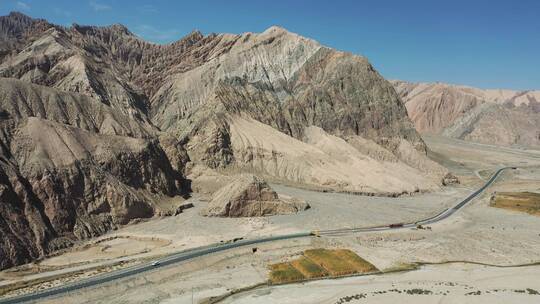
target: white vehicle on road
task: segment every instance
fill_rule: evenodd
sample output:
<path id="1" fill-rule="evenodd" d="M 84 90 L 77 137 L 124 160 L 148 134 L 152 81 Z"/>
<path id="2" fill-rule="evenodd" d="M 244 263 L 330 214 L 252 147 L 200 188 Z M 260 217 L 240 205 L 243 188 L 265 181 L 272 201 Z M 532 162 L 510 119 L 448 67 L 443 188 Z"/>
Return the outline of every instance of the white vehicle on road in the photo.
<path id="1" fill-rule="evenodd" d="M 150 264 L 153 266 L 158 266 L 162 263 L 159 261 L 154 261 Z"/>

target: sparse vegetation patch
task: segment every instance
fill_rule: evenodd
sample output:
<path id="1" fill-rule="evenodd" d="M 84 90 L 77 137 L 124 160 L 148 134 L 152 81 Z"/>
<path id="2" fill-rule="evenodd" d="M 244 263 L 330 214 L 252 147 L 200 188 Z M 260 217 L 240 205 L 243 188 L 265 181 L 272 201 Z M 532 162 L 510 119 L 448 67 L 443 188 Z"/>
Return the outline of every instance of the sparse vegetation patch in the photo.
<path id="1" fill-rule="evenodd" d="M 490 205 L 494 207 L 506 209 L 523 212 L 535 215 L 540 216 L 540 193 L 528 192 L 499 192 L 492 196 L 491 200 Z"/>
<path id="2" fill-rule="evenodd" d="M 298 281 L 305 279 L 304 275 L 289 263 L 280 263 L 269 266 L 271 270 L 270 274 L 270 278 L 271 282 L 276 283 L 282 283 Z"/>
<path id="3" fill-rule="evenodd" d="M 290 262 L 274 264 L 270 266 L 270 279 L 271 283 L 278 284 L 298 281 L 329 276 L 334 277 L 359 273 L 376 272 L 377 268 L 351 251 L 346 249 L 337 249 L 335 250 L 323 249 L 306 250 L 300 258 Z"/>
<path id="4" fill-rule="evenodd" d="M 291 265 L 299 271 L 307 278 L 312 279 L 310 278 L 315 278 L 328 276 L 328 272 L 323 268 L 306 257 L 304 256 L 303 256 L 298 259 L 291 262 Z"/>

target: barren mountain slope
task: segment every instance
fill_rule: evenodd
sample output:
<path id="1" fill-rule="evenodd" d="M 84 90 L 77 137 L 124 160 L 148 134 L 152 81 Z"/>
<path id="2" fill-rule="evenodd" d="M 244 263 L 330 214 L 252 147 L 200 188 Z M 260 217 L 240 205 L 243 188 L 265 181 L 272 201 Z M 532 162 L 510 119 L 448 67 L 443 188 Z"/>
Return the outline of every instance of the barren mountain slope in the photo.
<path id="1" fill-rule="evenodd" d="M 16 128 L 6 127 L 12 134 L 2 139 L 2 171 L 5 176 L 2 182 L 2 211 L 0 215 L 0 229 L 5 237 L 0 242 L 1 268 L 19 263 L 70 244 L 79 239 L 99 235 L 118 225 L 127 223 L 133 219 L 152 216 L 159 211 L 152 202 L 160 195 L 173 195 L 178 193 L 181 177 L 171 167 L 163 151 L 155 140 L 140 139 L 92 133 L 81 129 L 34 117 L 30 117 L 21 121 Z M 27 248 L 23 252 L 16 248 Z"/>
<path id="2" fill-rule="evenodd" d="M 328 134 L 344 138 L 359 136 L 371 143 L 369 147 L 359 146 L 356 152 L 376 154 L 381 150 L 394 156 L 394 161 L 421 175 L 417 169 L 422 162 L 422 172 L 431 171 L 432 182 L 416 183 L 412 186 L 392 187 L 385 189 L 383 184 L 375 186 L 368 177 L 363 184 L 351 177 L 344 182 L 334 181 L 326 185 L 336 185 L 335 189 L 374 193 L 398 193 L 431 189 L 433 184 L 439 184 L 445 170 L 425 157 L 425 145 L 406 116 L 405 109 L 393 89 L 372 67 L 364 58 L 326 48 L 313 41 L 288 32 L 280 27 L 273 27 L 260 34 L 219 35 L 220 45 L 233 45 L 225 52 L 214 51 L 217 55 L 202 65 L 192 70 L 170 76 L 163 86 L 152 99 L 152 120 L 163 130 L 177 134 L 185 145 L 191 160 L 217 169 L 231 166 L 243 168 L 252 167 L 250 160 L 232 144 L 235 136 L 241 132 L 232 133 L 231 129 L 241 117 L 254 119 L 284 134 L 270 137 L 277 140 L 282 136 L 304 141 L 306 127 L 317 126 Z M 285 174 L 278 170 L 259 170 L 265 173 L 288 181 L 309 183 L 321 178 L 313 176 L 298 177 L 293 174 Z M 273 166 L 271 159 L 258 159 L 260 167 Z M 276 149 L 270 148 L 265 153 L 280 155 Z M 367 169 L 366 176 L 379 173 Z M 251 145 L 251 150 L 260 148 Z M 316 185 L 324 185 L 319 180 Z"/>
<path id="3" fill-rule="evenodd" d="M 28 41 L 32 39 L 31 37 L 37 37 L 43 31 L 49 28 L 51 26 L 44 20 L 31 18 L 23 14 L 17 12 L 13 12 L 6 16 L 0 17 L 0 62 L 6 56 L 8 56 L 13 53 L 17 53 L 24 45 Z"/>
<path id="4" fill-rule="evenodd" d="M 0 104 L 4 119 L 13 119 L 17 124 L 20 120 L 30 117 L 38 117 L 81 128 L 90 131 L 103 134 L 120 135 L 135 137 L 151 137 L 158 130 L 148 122 L 132 119 L 117 109 L 102 103 L 88 96 L 75 93 L 61 91 L 43 86 L 31 84 L 26 82 L 10 78 L 0 78 Z"/>
<path id="5" fill-rule="evenodd" d="M 212 51 L 212 57 L 202 65 L 189 71 L 171 75 L 152 99 L 152 119 L 163 131 L 173 127 L 182 127 L 202 110 L 211 110 L 204 106 L 213 101 L 220 105 L 212 105 L 211 109 L 229 113 L 247 112 L 254 118 L 294 137 L 301 138 L 305 126 L 316 125 L 337 135 L 361 134 L 381 140 L 397 136 L 410 140 L 422 151 L 426 148 L 406 116 L 406 112 L 393 89 L 373 68 L 365 58 L 323 47 L 314 41 L 302 37 L 278 27 L 272 27 L 260 34 L 220 35 L 216 37 L 220 42 Z"/>
<path id="6" fill-rule="evenodd" d="M 329 134 L 317 127 L 310 127 L 305 130 L 305 142 L 300 141 L 255 120 L 236 117 L 231 120 L 231 133 L 232 151 L 236 159 L 235 166 L 248 171 L 275 177 L 296 183 L 365 194 L 384 194 L 391 195 L 406 192 L 410 193 L 420 190 L 431 190 L 436 188 L 440 181 L 441 175 L 437 179 L 428 177 L 418 170 L 412 168 L 399 161 L 379 161 L 363 154 L 343 139 Z M 392 171 L 392 175 L 387 174 Z"/>
<path id="7" fill-rule="evenodd" d="M 503 104 L 486 103 L 484 106 L 474 109 L 465 115 L 459 118 L 442 133 L 445 136 L 489 144 L 533 146 L 540 147 L 540 111 L 534 109 L 534 107 L 522 106 L 516 107 L 509 103 Z"/>
<path id="8" fill-rule="evenodd" d="M 0 122 L 1 156 L 0 230 L 5 237 L 0 241 L 0 269 L 22 263 L 69 245 L 78 239 L 97 235 L 131 220 L 160 213 L 154 201 L 164 195 L 173 196 L 190 190 L 184 178 L 191 168 L 206 167 L 217 171 L 254 172 L 285 182 L 380 195 L 395 195 L 440 187 L 447 170 L 427 158 L 425 145 L 406 114 L 406 110 L 392 86 L 377 73 L 365 58 L 331 49 L 278 27 L 272 27 L 262 33 L 204 35 L 194 32 L 174 43 L 158 45 L 142 41 L 121 24 L 102 27 L 76 25 L 63 27 L 17 13 L 0 17 Z"/>
<path id="9" fill-rule="evenodd" d="M 0 78 L 0 91 L 1 159 L 0 230 L 3 237 L 0 241 L 0 268 L 24 263 L 60 248 L 71 245 L 75 240 L 99 235 L 119 225 L 125 224 L 134 219 L 152 216 L 160 211 L 152 201 L 163 195 L 176 195 L 182 191 L 183 179 L 181 173 L 173 169 L 155 136 L 157 129 L 146 119 L 135 119 L 123 110 L 99 101 L 91 97 L 8 78 Z"/>
<path id="10" fill-rule="evenodd" d="M 405 103 L 409 116 L 419 132 L 429 134 L 442 134 L 450 137 L 492 144 L 540 146 L 540 91 L 483 90 L 469 87 L 444 84 L 440 83 L 410 83 L 402 81 L 392 81 L 394 87 Z"/>
<path id="11" fill-rule="evenodd" d="M 147 120 L 144 114 L 147 110 L 144 97 L 132 87 L 122 74 L 116 72 L 115 67 L 101 57 L 94 54 L 92 48 L 79 46 L 74 42 L 78 28 L 74 27 L 70 32 L 56 27 L 52 27 L 47 30 L 37 39 L 28 44 L 18 53 L 4 59 L 0 67 L 0 76 L 18 78 L 25 81 L 57 88 L 61 90 L 80 93 L 94 98 L 105 104 L 114 106 L 133 119 L 142 121 Z M 110 31 L 116 30 L 113 26 Z"/>

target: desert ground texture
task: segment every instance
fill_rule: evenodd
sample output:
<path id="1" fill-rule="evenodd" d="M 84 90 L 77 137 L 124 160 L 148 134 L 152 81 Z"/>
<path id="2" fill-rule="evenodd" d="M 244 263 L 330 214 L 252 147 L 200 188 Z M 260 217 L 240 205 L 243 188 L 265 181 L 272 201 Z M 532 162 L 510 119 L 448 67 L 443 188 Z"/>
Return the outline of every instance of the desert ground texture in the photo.
<path id="1" fill-rule="evenodd" d="M 177 264 L 144 274 L 45 300 L 40 303 L 82 303 L 126 303 L 135 302 L 156 303 L 205 303 L 212 297 L 234 293 L 222 299 L 222 303 L 392 303 L 401 298 L 421 303 L 506 303 L 510 302 L 533 303 L 540 300 L 540 233 L 540 219 L 533 215 L 488 206 L 493 192 L 521 191 L 540 192 L 540 151 L 504 148 L 437 137 L 425 137 L 432 158 L 443 163 L 462 180 L 460 185 L 442 188 L 438 191 L 394 198 L 365 196 L 300 189 L 281 184 L 271 185 L 280 194 L 301 198 L 311 205 L 311 209 L 294 214 L 252 218 L 208 218 L 199 213 L 209 202 L 195 196 L 189 199 L 195 206 L 176 216 L 154 219 L 124 227 L 75 247 L 71 251 L 13 270 L 0 272 L 0 286 L 77 271 L 79 277 L 135 264 L 148 262 L 168 253 L 227 240 L 340 227 L 358 227 L 410 221 L 431 216 L 451 206 L 483 183 L 498 166 L 519 166 L 516 170 L 507 171 L 477 199 L 448 219 L 421 229 L 402 229 L 384 232 L 358 233 L 280 241 L 259 245 L 255 254 L 251 248 L 239 248 Z M 281 285 L 267 285 L 269 265 L 298 258 L 304 250 L 315 248 L 348 248 L 374 265 L 382 273 Z M 73 280 L 69 275 L 11 292 L 17 294 Z"/>

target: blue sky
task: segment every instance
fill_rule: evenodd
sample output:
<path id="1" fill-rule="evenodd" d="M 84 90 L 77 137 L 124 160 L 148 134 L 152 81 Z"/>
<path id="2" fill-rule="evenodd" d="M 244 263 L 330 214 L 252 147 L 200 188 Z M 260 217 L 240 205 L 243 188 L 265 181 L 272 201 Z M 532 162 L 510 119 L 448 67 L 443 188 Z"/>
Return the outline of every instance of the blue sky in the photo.
<path id="1" fill-rule="evenodd" d="M 122 23 L 139 36 L 158 43 L 171 42 L 197 28 L 205 34 L 213 32 L 260 32 L 272 25 L 278 25 L 305 36 L 313 38 L 328 46 L 366 56 L 385 78 L 415 81 L 438 81 L 469 85 L 484 88 L 540 89 L 540 0 L 521 0 L 517 1 L 481 0 L 407 0 L 309 1 L 305 0 L 273 1 L 189 1 L 135 0 L 131 1 L 109 0 L 81 0 L 77 1 L 57 0 L 0 0 L 0 14 L 5 15 L 14 9 L 35 17 L 44 18 L 56 24 L 69 25 L 73 23 L 99 25 Z"/>

